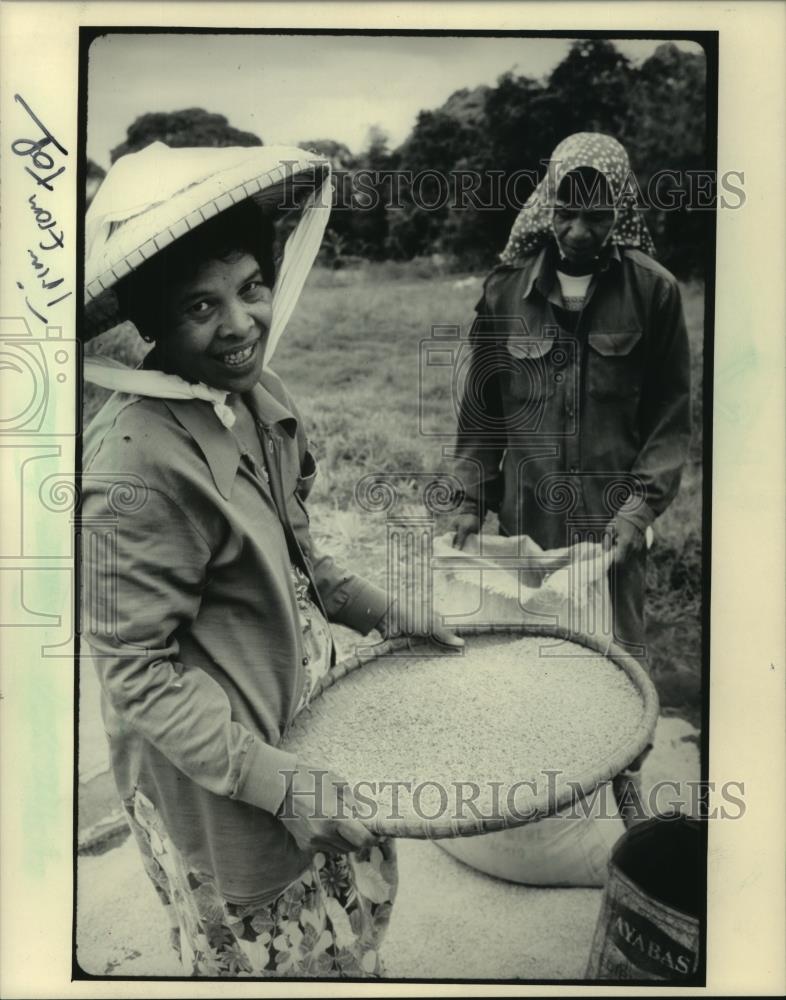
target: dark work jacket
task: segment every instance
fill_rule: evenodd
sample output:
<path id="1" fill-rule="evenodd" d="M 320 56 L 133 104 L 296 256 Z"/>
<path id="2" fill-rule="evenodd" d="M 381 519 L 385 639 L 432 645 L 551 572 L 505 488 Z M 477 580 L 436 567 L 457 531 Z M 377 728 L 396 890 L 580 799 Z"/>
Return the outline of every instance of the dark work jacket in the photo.
<path id="1" fill-rule="evenodd" d="M 602 268 L 593 278 L 573 332 L 559 324 L 561 296 L 550 248 L 546 247 L 512 266 L 499 266 L 488 276 L 470 335 L 470 352 L 463 380 L 457 439 L 457 473 L 465 489 L 464 511 L 498 510 L 501 532 L 511 535 L 527 534 L 546 549 L 569 544 L 577 531 L 600 529 L 616 514 L 627 517 L 643 530 L 668 506 L 677 492 L 690 441 L 690 366 L 689 347 L 678 282 L 668 271 L 640 250 L 614 248 Z"/>

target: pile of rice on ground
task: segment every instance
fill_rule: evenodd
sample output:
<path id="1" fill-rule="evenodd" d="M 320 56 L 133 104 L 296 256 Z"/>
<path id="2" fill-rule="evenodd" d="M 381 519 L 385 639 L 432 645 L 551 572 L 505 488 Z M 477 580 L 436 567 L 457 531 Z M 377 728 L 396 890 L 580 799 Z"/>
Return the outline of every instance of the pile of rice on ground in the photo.
<path id="1" fill-rule="evenodd" d="M 496 818 L 511 807 L 525 815 L 537 796 L 598 770 L 636 738 L 644 718 L 644 700 L 627 673 L 612 661 L 576 643 L 541 637 L 496 634 L 469 638 L 462 654 L 384 655 L 351 672 L 323 692 L 296 720 L 283 745 L 304 763 L 328 767 L 348 781 L 360 807 L 359 817 L 386 832 L 394 832 L 395 821 L 448 824 L 456 817 Z"/>

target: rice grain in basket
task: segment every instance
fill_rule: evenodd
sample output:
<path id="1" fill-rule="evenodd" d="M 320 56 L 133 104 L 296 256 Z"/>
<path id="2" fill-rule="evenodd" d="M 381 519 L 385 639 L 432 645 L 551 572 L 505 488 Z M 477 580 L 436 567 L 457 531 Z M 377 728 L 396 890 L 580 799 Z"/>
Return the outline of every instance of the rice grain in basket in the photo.
<path id="1" fill-rule="evenodd" d="M 479 815 L 500 825 L 500 816 L 512 809 L 522 814 L 535 807 L 543 814 L 542 793 L 566 788 L 565 783 L 601 770 L 620 748 L 634 741 L 644 722 L 645 704 L 630 676 L 613 661 L 578 644 L 528 635 L 479 635 L 469 639 L 461 655 L 382 656 L 347 674 L 325 690 L 295 721 L 284 744 L 301 762 L 323 764 L 347 779 L 361 807 L 360 817 L 384 832 L 402 832 L 408 824 L 436 822 L 434 835 L 458 834 L 457 818 Z"/>

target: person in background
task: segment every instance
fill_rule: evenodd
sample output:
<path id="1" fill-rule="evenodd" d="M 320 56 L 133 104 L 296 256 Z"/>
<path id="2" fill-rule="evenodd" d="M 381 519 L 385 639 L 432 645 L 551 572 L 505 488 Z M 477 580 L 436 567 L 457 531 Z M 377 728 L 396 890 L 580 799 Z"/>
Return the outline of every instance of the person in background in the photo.
<path id="1" fill-rule="evenodd" d="M 470 337 L 472 353 L 458 419 L 456 472 L 463 485 L 463 501 L 453 522 L 454 544 L 461 548 L 470 534 L 479 532 L 487 511 L 497 511 L 502 535 L 528 535 L 545 550 L 566 546 L 583 537 L 600 538 L 614 549 L 609 578 L 615 642 L 647 667 L 644 610 L 647 551 L 645 532 L 675 498 L 688 452 L 691 430 L 689 345 L 678 282 L 654 257 L 654 245 L 634 198 L 636 187 L 625 148 L 609 135 L 587 132 L 568 136 L 554 150 L 545 176 L 519 214 L 498 267 L 487 277 Z"/>

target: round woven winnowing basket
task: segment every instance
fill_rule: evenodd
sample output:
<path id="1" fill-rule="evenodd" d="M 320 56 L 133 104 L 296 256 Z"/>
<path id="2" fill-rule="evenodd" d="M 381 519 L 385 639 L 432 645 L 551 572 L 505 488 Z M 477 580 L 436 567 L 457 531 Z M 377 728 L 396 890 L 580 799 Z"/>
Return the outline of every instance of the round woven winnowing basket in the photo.
<path id="1" fill-rule="evenodd" d="M 424 839 L 472 836 L 522 825 L 548 815 L 585 796 L 633 762 L 652 740 L 659 710 L 656 690 L 642 666 L 618 647 L 560 629 L 526 626 L 481 626 L 456 629 L 466 639 L 466 656 L 429 651 L 428 645 L 405 638 L 390 640 L 338 663 L 318 686 L 309 706 L 296 717 L 280 745 L 304 763 L 328 767 L 347 780 L 358 804 L 357 818 L 379 835 Z M 532 637 L 551 640 L 551 648 L 539 643 L 537 658 L 515 641 Z M 556 639 L 567 643 L 560 655 L 554 652 Z M 395 803 L 390 789 L 393 782 L 400 782 Z M 481 791 L 471 803 L 473 781 Z"/>

